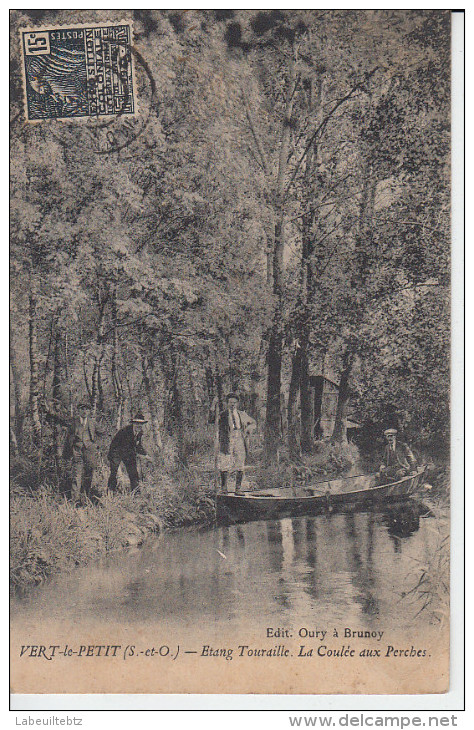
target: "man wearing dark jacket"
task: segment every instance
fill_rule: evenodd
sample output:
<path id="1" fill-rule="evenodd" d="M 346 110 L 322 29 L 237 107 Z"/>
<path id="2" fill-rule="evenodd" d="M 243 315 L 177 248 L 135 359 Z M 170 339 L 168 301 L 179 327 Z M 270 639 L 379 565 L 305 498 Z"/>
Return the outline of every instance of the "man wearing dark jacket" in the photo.
<path id="1" fill-rule="evenodd" d="M 138 412 L 129 425 L 119 430 L 112 440 L 108 454 L 108 458 L 110 465 L 110 474 L 108 482 L 108 489 L 114 492 L 117 486 L 117 473 L 121 462 L 123 462 L 127 471 L 130 481 L 130 486 L 132 490 L 136 489 L 139 484 L 139 476 L 137 466 L 137 455 L 141 455 L 151 460 L 146 451 L 142 443 L 143 431 L 143 427 L 147 422 L 142 412 Z"/>
<path id="2" fill-rule="evenodd" d="M 81 402 L 77 407 L 77 415 L 68 424 L 68 429 L 63 451 L 63 458 L 67 460 L 71 459 L 72 469 L 71 496 L 74 502 L 78 502 L 85 497 L 90 498 L 94 471 L 97 467 L 98 453 L 96 444 L 97 430 L 95 420 L 90 414 L 90 405 Z M 62 421 L 57 416 L 55 420 Z"/>
<path id="3" fill-rule="evenodd" d="M 417 461 L 413 453 L 407 444 L 397 441 L 397 430 L 393 428 L 388 428 L 384 433 L 387 443 L 384 452 L 382 463 L 379 470 L 379 474 L 384 482 L 401 479 L 417 470 Z"/>

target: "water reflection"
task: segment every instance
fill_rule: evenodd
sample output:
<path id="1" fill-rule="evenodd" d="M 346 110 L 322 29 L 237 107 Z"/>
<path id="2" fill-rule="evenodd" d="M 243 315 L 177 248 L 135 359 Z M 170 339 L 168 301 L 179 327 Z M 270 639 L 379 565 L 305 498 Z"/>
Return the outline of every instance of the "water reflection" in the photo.
<path id="1" fill-rule="evenodd" d="M 197 531 L 176 531 L 149 543 L 136 553 L 117 556 L 104 563 L 59 578 L 14 605 L 14 613 L 29 611 L 51 615 L 73 617 L 79 622 L 93 616 L 100 621 L 108 622 L 118 618 L 122 622 L 173 620 L 178 623 L 222 626 L 244 621 L 268 626 L 270 621 L 278 621 L 277 625 L 300 626 L 323 620 L 326 625 L 341 620 L 369 628 L 374 622 L 387 620 L 400 626 L 412 623 L 410 612 L 395 609 L 396 601 L 406 589 L 407 576 L 415 558 L 421 559 L 430 552 L 432 538 L 423 509 L 415 505 L 404 505 L 377 512 L 335 514 L 257 522 Z"/>
<path id="2" fill-rule="evenodd" d="M 407 504 L 403 509 L 399 508 L 387 509 L 383 516 L 383 521 L 388 529 L 388 533 L 393 540 L 394 544 L 394 548 L 396 552 L 400 552 L 401 548 L 401 539 L 409 537 L 420 528 L 420 515 L 422 512 L 422 506 L 414 504 Z"/>
<path id="3" fill-rule="evenodd" d="M 281 525 L 281 521 L 269 521 L 263 523 L 266 529 L 266 535 L 269 549 L 268 554 L 271 570 L 275 572 L 281 572 L 283 564 L 283 545 Z"/>
<path id="4" fill-rule="evenodd" d="M 306 544 L 306 561 L 309 569 L 310 569 L 306 577 L 306 590 L 310 598 L 314 600 L 318 598 L 319 590 L 318 554 L 318 542 L 316 524 L 315 519 L 305 519 L 304 521 Z"/>
<path id="5" fill-rule="evenodd" d="M 349 555 L 351 574 L 351 580 L 356 591 L 356 601 L 360 604 L 362 613 L 370 617 L 376 617 L 379 613 L 379 602 L 374 592 L 375 588 L 375 582 L 373 562 L 374 536 L 374 513 L 365 514 L 347 514 L 345 518 L 346 532 L 350 549 Z"/>

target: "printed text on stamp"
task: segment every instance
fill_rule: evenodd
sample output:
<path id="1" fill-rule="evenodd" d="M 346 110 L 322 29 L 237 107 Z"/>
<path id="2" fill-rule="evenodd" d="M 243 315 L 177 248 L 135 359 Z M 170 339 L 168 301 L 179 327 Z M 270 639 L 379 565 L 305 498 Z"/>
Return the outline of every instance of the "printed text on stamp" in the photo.
<path id="1" fill-rule="evenodd" d="M 28 120 L 80 118 L 133 114 L 135 110 L 134 89 L 131 52 L 131 26 L 125 23 L 117 25 L 29 30 L 21 30 L 21 41 L 24 71 L 26 111 Z"/>

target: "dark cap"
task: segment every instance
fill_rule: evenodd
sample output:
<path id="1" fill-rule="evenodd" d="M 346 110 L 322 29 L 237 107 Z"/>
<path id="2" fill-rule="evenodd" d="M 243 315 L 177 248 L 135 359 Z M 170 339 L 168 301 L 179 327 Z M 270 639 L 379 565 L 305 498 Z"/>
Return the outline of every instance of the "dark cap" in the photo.
<path id="1" fill-rule="evenodd" d="M 77 405 L 77 410 L 85 409 L 86 410 L 90 410 L 91 408 L 90 404 L 89 404 L 85 402 L 82 402 Z"/>
<path id="2" fill-rule="evenodd" d="M 232 398 L 238 400 L 236 401 L 240 401 L 239 395 L 231 392 L 226 396 L 226 400 L 227 402 Z"/>
<path id="3" fill-rule="evenodd" d="M 138 411 L 132 419 L 132 423 L 144 424 L 148 422 L 141 411 Z"/>

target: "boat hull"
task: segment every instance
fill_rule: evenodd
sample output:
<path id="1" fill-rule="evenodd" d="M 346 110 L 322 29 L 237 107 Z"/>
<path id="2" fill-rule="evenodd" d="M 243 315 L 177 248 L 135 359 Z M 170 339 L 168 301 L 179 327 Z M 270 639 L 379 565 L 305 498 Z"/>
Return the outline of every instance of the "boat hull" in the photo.
<path id="1" fill-rule="evenodd" d="M 328 492 L 323 494 L 304 496 L 279 496 L 275 493 L 271 494 L 261 494 L 257 491 L 240 495 L 230 494 L 217 494 L 216 499 L 216 515 L 219 522 L 233 523 L 260 520 L 269 520 L 307 515 L 316 515 L 331 512 L 355 511 L 366 507 L 405 500 L 414 494 L 422 482 L 424 469 L 420 469 L 417 473 L 395 482 L 380 486 L 337 493 Z"/>

